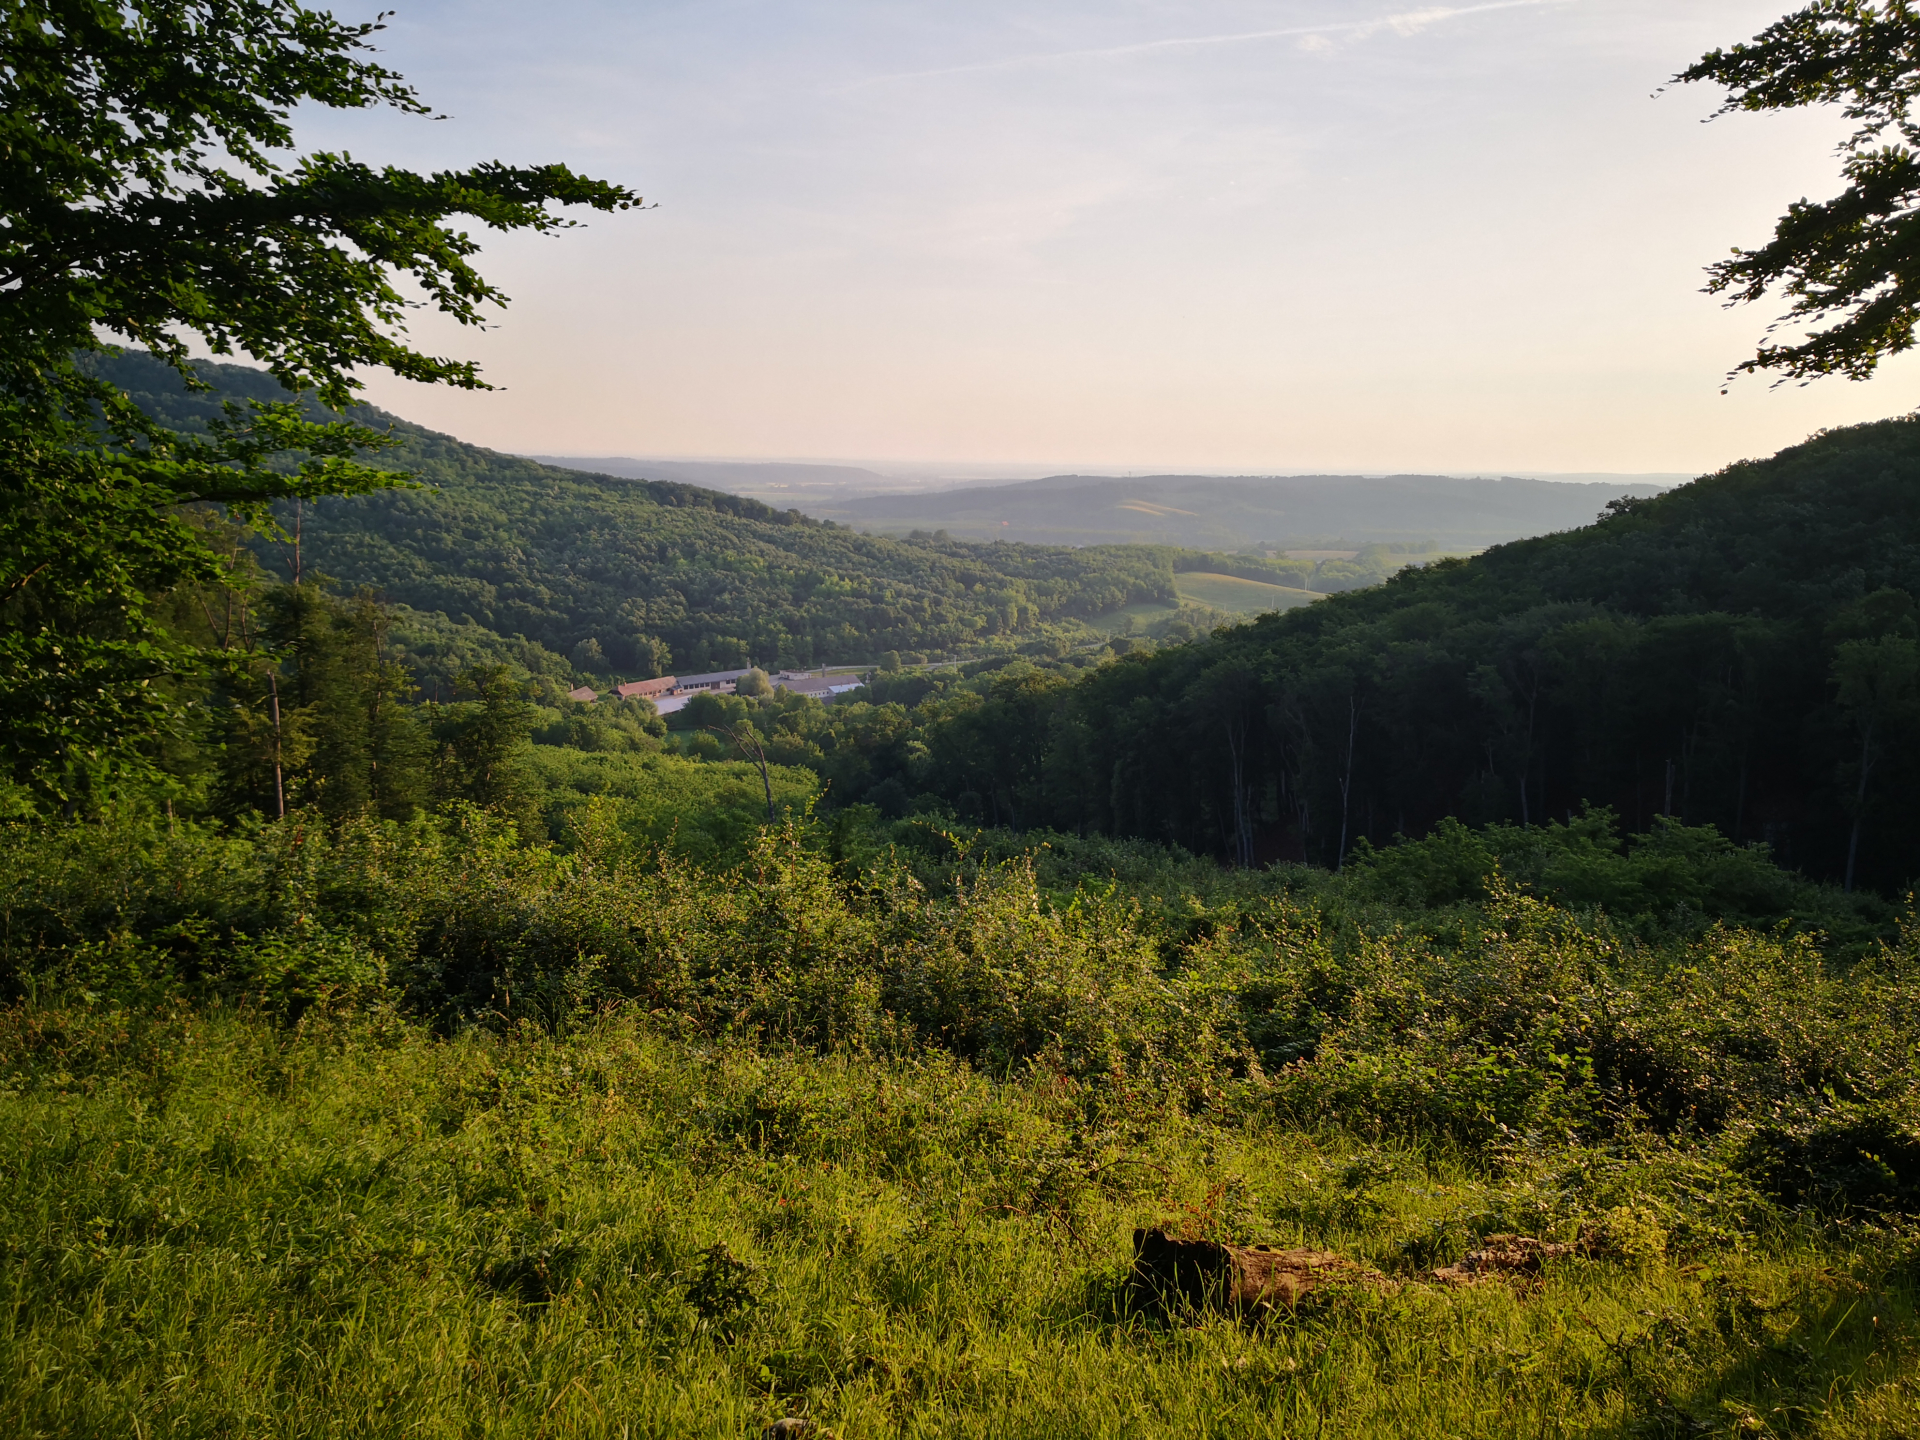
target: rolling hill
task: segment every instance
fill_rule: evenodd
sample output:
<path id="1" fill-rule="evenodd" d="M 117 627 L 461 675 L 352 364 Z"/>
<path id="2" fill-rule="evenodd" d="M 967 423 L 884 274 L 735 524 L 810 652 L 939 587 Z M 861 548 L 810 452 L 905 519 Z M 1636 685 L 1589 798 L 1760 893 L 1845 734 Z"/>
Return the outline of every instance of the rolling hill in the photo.
<path id="1" fill-rule="evenodd" d="M 964 816 L 1016 813 L 1024 824 L 1176 841 L 1241 861 L 1292 856 L 1336 866 L 1360 839 L 1380 846 L 1447 821 L 1579 824 L 1585 805 L 1607 806 L 1631 832 L 1710 823 L 1734 843 L 1765 842 L 1784 863 L 1825 879 L 1899 893 L 1920 875 L 1920 419 L 1909 417 L 1824 432 L 1769 459 L 1742 462 L 1661 496 L 1616 502 L 1599 522 L 1406 571 L 1375 585 L 1108 667 L 995 712 L 992 725 L 928 733 L 929 775 L 952 774 L 945 793 Z M 1181 590 L 1221 581 L 1180 574 Z M 1676 891 L 1662 905 L 1695 903 Z"/>
<path id="2" fill-rule="evenodd" d="M 432 669 L 437 657 L 476 657 L 503 644 L 529 669 L 553 661 L 588 675 L 626 676 L 760 664 L 772 667 L 874 662 L 889 652 L 975 655 L 1032 647 L 1039 652 L 1099 638 L 1087 619 L 1138 602 L 1176 603 L 1173 550 L 1132 547 L 1073 548 L 873 537 L 744 497 L 667 480 L 641 480 L 555 468 L 474 446 L 369 408 L 355 416 L 402 439 L 382 462 L 410 472 L 423 486 L 307 505 L 300 521 L 303 566 L 348 588 L 367 587 L 403 610 L 402 636 L 417 664 Z M 204 424 L 227 398 L 285 400 L 287 394 L 263 371 L 236 365 L 202 364 L 212 393 L 189 393 L 172 370 L 142 352 L 94 361 L 99 371 L 164 423 L 185 430 Z M 255 550 L 270 573 L 286 573 L 287 549 L 262 539 Z"/>
<path id="3" fill-rule="evenodd" d="M 855 466 L 793 462 L 652 460 L 629 457 L 576 457 L 532 455 L 519 457 L 556 468 L 630 479 L 665 480 L 747 496 L 781 508 L 796 507 L 810 514 L 834 504 L 903 488 L 900 479 Z"/>
<path id="4" fill-rule="evenodd" d="M 927 494 L 887 494 L 821 506 L 814 513 L 877 534 L 944 530 L 955 536 L 1054 544 L 1153 543 L 1200 549 L 1236 550 L 1260 542 L 1282 549 L 1338 539 L 1355 544 L 1430 540 L 1447 550 L 1470 550 L 1587 524 L 1614 498 L 1657 495 L 1664 486 L 1620 481 L 1571 483 L 1523 479 L 1470 479 L 1422 475 L 1221 477 L 1164 475 L 1134 478 L 1062 476 L 1010 485 L 984 486 Z"/>

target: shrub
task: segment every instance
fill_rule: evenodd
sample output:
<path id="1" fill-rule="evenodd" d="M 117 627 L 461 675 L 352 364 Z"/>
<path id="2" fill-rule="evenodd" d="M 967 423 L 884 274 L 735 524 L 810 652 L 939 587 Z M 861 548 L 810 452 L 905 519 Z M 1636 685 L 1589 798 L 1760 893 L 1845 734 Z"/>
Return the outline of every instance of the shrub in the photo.
<path id="1" fill-rule="evenodd" d="M 1758 1129 L 1742 1149 L 1739 1164 L 1767 1194 L 1782 1204 L 1827 1210 L 1920 1213 L 1920 1128 L 1908 1117 L 1877 1107 L 1850 1110 L 1796 1126 L 1767 1125 Z"/>

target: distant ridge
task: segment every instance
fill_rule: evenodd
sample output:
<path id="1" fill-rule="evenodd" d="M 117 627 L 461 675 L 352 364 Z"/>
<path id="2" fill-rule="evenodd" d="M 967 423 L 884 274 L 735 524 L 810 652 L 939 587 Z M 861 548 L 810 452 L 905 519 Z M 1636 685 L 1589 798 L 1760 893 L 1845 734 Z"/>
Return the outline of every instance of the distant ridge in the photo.
<path id="1" fill-rule="evenodd" d="M 855 466 L 791 462 L 655 460 L 631 457 L 582 457 L 530 455 L 521 458 L 560 468 L 623 478 L 672 481 L 751 496 L 772 503 L 796 504 L 799 500 L 843 499 L 904 488 L 900 479 Z"/>
<path id="2" fill-rule="evenodd" d="M 877 472 L 853 466 L 793 462 L 656 460 L 631 457 L 573 457 L 530 455 L 521 457 L 555 467 L 627 478 L 669 479 L 710 484 L 720 480 L 755 482 L 771 479 L 786 479 L 806 483 L 898 485 L 896 481 Z"/>
<path id="3" fill-rule="evenodd" d="M 888 494 L 852 499 L 812 513 L 860 528 L 878 531 L 945 530 L 957 537 L 1074 544 L 1159 543 L 1207 549 L 1239 549 L 1251 544 L 1301 545 L 1334 538 L 1363 543 L 1433 540 L 1448 548 L 1474 549 L 1591 523 L 1611 499 L 1654 496 L 1671 486 L 1643 482 L 1468 478 L 1426 475 L 1168 476 L 1061 475 L 1007 485 L 974 487 L 936 493 Z"/>

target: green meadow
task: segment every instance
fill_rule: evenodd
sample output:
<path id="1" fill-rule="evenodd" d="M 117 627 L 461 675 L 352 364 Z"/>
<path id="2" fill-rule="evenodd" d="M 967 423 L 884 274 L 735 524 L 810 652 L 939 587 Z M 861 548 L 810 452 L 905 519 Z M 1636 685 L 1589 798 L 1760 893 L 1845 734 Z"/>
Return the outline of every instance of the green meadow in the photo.
<path id="1" fill-rule="evenodd" d="M 1323 597 L 1311 591 L 1218 574 L 1198 572 L 1176 574 L 1175 587 L 1182 599 L 1236 614 L 1250 614 L 1289 609 L 1310 603 Z"/>
<path id="2" fill-rule="evenodd" d="M 1900 1434 L 1916 1425 L 1913 1291 L 1900 1240 L 1876 1229 L 1841 1235 L 1795 1220 L 1616 1261 L 1567 1261 L 1536 1282 L 1333 1296 L 1257 1329 L 1220 1317 L 1133 1314 L 1123 1287 L 1131 1226 L 1170 1217 L 1195 1231 L 1327 1246 L 1411 1275 L 1465 1216 L 1545 1217 L 1567 1202 L 1569 1181 L 1629 1207 L 1677 1166 L 1663 1149 L 1486 1164 L 1438 1147 L 1283 1125 L 1244 1102 L 1202 1119 L 1160 1104 L 1117 1111 L 1086 1086 L 1037 1075 L 993 1080 L 939 1056 L 884 1058 L 688 1039 L 630 1013 L 558 1037 L 531 1027 L 444 1041 L 388 1016 L 316 1021 L 290 1031 L 243 1012 L 142 1016 L 94 1008 L 13 1011 L 4 1038 L 6 1329 L 0 1407 L 11 1435 L 742 1436 L 787 1413 L 851 1436 Z"/>

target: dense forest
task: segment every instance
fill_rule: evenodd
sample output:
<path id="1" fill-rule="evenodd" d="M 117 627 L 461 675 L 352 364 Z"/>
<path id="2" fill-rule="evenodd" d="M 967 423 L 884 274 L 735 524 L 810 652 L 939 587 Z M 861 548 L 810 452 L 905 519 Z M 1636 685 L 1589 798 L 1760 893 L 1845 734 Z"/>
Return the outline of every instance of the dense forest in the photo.
<path id="1" fill-rule="evenodd" d="M 1075 681 L 1029 668 L 937 689 L 903 716 L 902 738 L 882 754 L 901 797 L 924 793 L 978 822 L 1159 838 L 1245 864 L 1291 856 L 1335 866 L 1356 841 L 1424 833 L 1444 817 L 1539 824 L 1598 804 L 1643 831 L 1658 817 L 1714 825 L 1736 842 L 1765 841 L 1787 862 L 1839 881 L 1895 889 L 1914 878 L 1915 725 L 1920 724 L 1914 597 L 1920 580 L 1920 421 L 1901 419 L 1824 434 L 1768 460 L 1741 463 L 1661 497 L 1620 502 L 1598 524 L 1400 573 L 1387 583 L 1214 634 L 1208 642 L 1128 655 Z"/>

